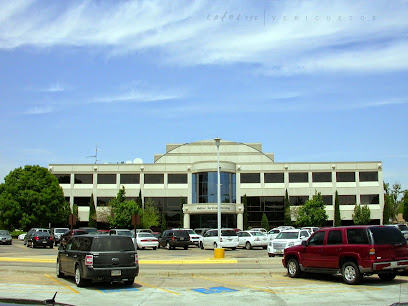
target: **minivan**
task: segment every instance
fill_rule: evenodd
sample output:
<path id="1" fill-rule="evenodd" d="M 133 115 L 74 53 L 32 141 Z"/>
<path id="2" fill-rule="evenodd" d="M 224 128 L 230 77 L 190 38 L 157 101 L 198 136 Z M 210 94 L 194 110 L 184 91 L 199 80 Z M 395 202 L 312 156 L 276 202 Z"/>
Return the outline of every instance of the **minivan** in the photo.
<path id="1" fill-rule="evenodd" d="M 187 250 L 190 244 L 190 238 L 189 233 L 185 230 L 165 230 L 159 240 L 159 247 L 166 247 L 168 250 L 173 249 L 177 247 L 182 247 L 186 250 Z"/>
<path id="2" fill-rule="evenodd" d="M 239 243 L 238 236 L 234 229 L 221 229 L 220 243 L 220 247 L 223 248 L 230 248 L 234 250 L 238 247 Z M 210 248 L 218 248 L 218 230 L 216 229 L 212 229 L 208 231 L 204 234 L 204 235 L 200 242 L 200 245 L 201 249 Z"/>

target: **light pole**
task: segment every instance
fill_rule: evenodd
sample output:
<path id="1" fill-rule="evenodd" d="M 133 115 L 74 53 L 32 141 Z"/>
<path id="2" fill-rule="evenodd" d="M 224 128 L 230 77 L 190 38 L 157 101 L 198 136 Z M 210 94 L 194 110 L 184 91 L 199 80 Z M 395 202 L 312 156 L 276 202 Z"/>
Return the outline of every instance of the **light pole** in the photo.
<path id="1" fill-rule="evenodd" d="M 220 201 L 221 203 L 220 180 L 220 174 L 219 155 L 219 148 L 221 139 L 219 138 L 214 138 L 217 149 L 217 220 L 218 238 L 217 247 L 221 249 L 221 208 Z"/>

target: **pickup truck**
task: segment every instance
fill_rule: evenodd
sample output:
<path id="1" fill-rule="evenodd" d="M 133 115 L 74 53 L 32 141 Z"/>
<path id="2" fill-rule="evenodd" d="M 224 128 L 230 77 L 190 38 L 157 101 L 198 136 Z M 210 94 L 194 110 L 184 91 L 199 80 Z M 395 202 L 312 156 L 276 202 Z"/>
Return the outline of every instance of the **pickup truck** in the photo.
<path id="1" fill-rule="evenodd" d="M 401 232 L 397 228 L 386 226 L 353 226 L 324 228 L 317 231 L 307 240 L 303 241 L 301 245 L 291 247 L 284 250 L 284 255 L 282 261 L 283 265 L 287 270 L 290 277 L 299 277 L 303 272 L 325 273 L 334 274 L 341 273 L 344 282 L 351 285 L 361 283 L 364 276 L 378 274 L 381 280 L 390 281 L 394 279 L 398 272 L 402 271 L 408 267 L 408 249 L 407 242 Z"/>

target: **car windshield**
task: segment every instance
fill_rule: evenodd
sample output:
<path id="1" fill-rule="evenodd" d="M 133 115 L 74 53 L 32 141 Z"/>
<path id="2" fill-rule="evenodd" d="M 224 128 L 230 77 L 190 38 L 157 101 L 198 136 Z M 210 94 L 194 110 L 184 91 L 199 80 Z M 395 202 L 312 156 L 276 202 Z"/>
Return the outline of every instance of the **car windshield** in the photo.
<path id="1" fill-rule="evenodd" d="M 49 233 L 47 232 L 37 232 L 35 236 L 49 236 Z"/>
<path id="2" fill-rule="evenodd" d="M 0 230 L 0 235 L 9 235 L 9 232 L 6 230 Z"/>
<path id="3" fill-rule="evenodd" d="M 368 230 L 370 230 L 373 236 L 374 242 L 374 244 L 379 245 L 384 245 L 397 244 L 406 243 L 406 241 L 404 237 L 398 229 L 394 227 L 372 227 Z"/>
<path id="4" fill-rule="evenodd" d="M 117 235 L 124 236 L 126 236 L 133 237 L 132 233 L 129 229 L 128 231 L 124 230 L 125 231 L 117 231 Z"/>
<path id="5" fill-rule="evenodd" d="M 231 230 L 222 230 L 221 233 L 222 236 L 237 236 L 237 233 L 235 231 Z"/>
<path id="6" fill-rule="evenodd" d="M 298 232 L 282 232 L 274 239 L 298 239 Z"/>
<path id="7" fill-rule="evenodd" d="M 67 229 L 55 229 L 55 233 L 64 233 L 69 230 Z"/>
<path id="8" fill-rule="evenodd" d="M 271 234 L 279 234 L 280 232 L 280 230 L 272 230 L 268 233 Z"/>
<path id="9" fill-rule="evenodd" d="M 263 233 L 261 232 L 249 232 L 253 235 L 251 236 L 267 236 Z"/>

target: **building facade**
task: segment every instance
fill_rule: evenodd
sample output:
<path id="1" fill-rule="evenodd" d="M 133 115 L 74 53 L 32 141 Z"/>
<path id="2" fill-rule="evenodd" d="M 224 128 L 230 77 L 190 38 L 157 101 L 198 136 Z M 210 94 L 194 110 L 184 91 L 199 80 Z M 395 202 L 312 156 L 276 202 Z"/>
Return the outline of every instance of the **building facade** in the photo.
<path id="1" fill-rule="evenodd" d="M 338 191 L 342 223 L 351 225 L 355 204 L 367 204 L 371 212 L 372 224 L 382 224 L 384 201 L 382 163 L 378 161 L 362 162 L 350 162 L 274 163 L 274 153 L 263 153 L 261 143 L 240 143 L 221 140 L 219 148 L 222 226 L 243 229 L 244 207 L 242 200 L 246 195 L 248 224 L 259 227 L 263 213 L 267 216 L 270 226 L 282 225 L 284 217 L 284 199 L 287 190 L 293 212 L 317 191 L 321 193 L 329 219 L 328 224 L 333 222 L 335 195 Z M 88 221 L 90 198 L 93 194 L 99 216 L 107 213 L 109 201 L 116 197 L 119 189 L 124 185 L 126 192 L 126 198 L 137 200 L 140 191 L 144 202 L 150 198 L 161 213 L 165 213 L 167 225 L 178 227 L 182 217 L 186 228 L 217 227 L 217 149 L 214 139 L 184 144 L 167 144 L 166 153 L 154 155 L 154 164 L 50 164 L 49 169 L 58 179 L 66 197 L 71 206 L 78 204 L 80 221 Z"/>

